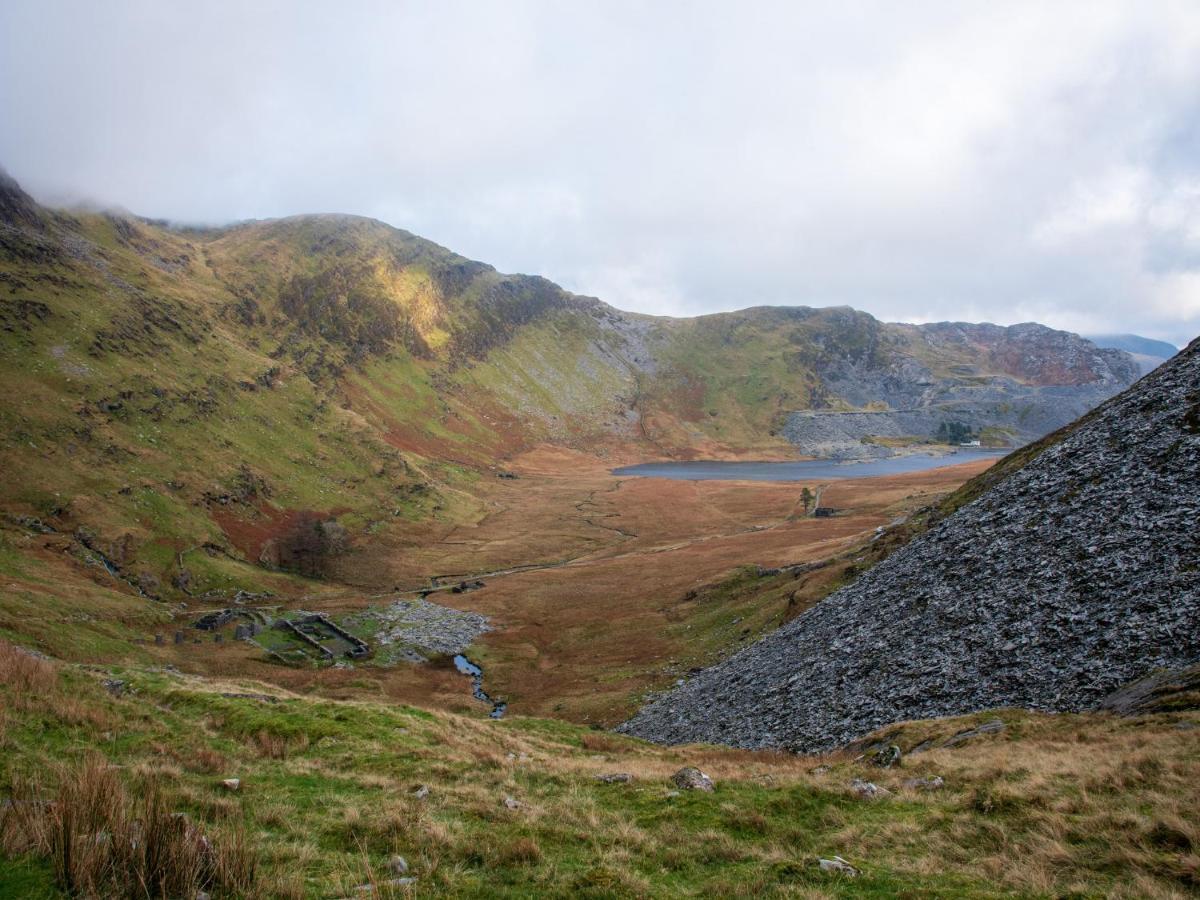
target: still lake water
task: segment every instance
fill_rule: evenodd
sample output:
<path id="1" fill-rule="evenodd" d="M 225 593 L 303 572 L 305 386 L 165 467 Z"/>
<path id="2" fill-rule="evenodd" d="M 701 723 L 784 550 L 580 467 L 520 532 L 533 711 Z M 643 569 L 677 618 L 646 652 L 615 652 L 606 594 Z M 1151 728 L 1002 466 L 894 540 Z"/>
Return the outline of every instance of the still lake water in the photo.
<path id="1" fill-rule="evenodd" d="M 841 461 L 824 459 L 782 462 L 698 461 L 645 463 L 611 470 L 614 475 L 667 478 L 685 480 L 803 481 L 836 478 L 860 478 L 909 473 L 965 463 L 984 458 L 998 458 L 1007 454 L 1008 450 L 981 450 L 964 448 L 951 455 L 918 454 L 862 461 Z"/>

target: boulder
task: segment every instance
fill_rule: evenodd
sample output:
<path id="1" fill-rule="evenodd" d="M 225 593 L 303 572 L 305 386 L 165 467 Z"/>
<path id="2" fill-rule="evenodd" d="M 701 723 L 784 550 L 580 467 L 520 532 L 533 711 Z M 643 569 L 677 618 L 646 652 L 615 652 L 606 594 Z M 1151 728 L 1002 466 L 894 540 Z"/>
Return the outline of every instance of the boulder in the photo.
<path id="1" fill-rule="evenodd" d="M 850 785 L 851 790 L 859 797 L 863 799 L 877 799 L 890 795 L 890 791 L 871 782 L 855 778 Z"/>
<path id="2" fill-rule="evenodd" d="M 693 767 L 684 767 L 674 774 L 671 779 L 672 783 L 682 790 L 698 790 L 711 793 L 715 788 L 711 779 L 697 768 Z"/>
<path id="3" fill-rule="evenodd" d="M 840 875 L 853 878 L 859 875 L 861 872 L 839 856 L 835 856 L 830 859 L 822 858 L 818 859 L 818 867 L 821 872 Z"/>
<path id="4" fill-rule="evenodd" d="M 974 738 L 989 734 L 995 734 L 1004 730 L 1005 726 L 1001 720 L 997 719 L 986 722 L 975 728 L 958 732 L 945 741 L 942 746 L 946 748 L 956 747 Z"/>
<path id="5" fill-rule="evenodd" d="M 629 783 L 633 781 L 633 776 L 628 773 L 611 773 L 609 774 L 602 774 L 594 776 L 596 780 L 606 784 Z"/>
<path id="6" fill-rule="evenodd" d="M 872 755 L 871 761 L 874 766 L 884 769 L 900 766 L 902 757 L 901 749 L 897 745 L 893 744 L 882 748 Z"/>

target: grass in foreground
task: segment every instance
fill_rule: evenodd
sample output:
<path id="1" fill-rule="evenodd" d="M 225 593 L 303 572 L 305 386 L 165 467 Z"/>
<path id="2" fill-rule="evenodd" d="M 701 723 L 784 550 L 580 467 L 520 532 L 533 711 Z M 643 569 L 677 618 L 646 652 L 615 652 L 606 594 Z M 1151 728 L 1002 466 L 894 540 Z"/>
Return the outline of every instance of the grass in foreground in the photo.
<path id="1" fill-rule="evenodd" d="M 1007 728 L 954 747 L 907 756 L 903 768 L 882 771 L 848 755 L 818 759 L 697 747 L 668 749 L 551 720 L 517 718 L 498 722 L 404 707 L 307 699 L 255 684 L 209 681 L 160 670 L 116 670 L 64 665 L 0 645 L 0 768 L 8 801 L 0 814 L 0 896 L 57 896 L 69 889 L 101 896 L 182 896 L 196 886 L 216 896 L 339 897 L 366 883 L 396 895 L 481 896 L 1059 896 L 1183 897 L 1200 887 L 1199 750 L 1189 714 L 1128 719 L 1001 712 Z M 933 736 L 948 736 L 988 716 L 905 725 L 887 738 L 907 749 Z M 675 794 L 669 776 L 682 765 L 698 765 L 716 780 L 716 792 Z M 840 854 L 862 872 L 857 878 L 822 873 L 814 860 Z M 848 785 L 859 776 L 893 791 L 884 799 L 861 800 Z M 942 775 L 946 788 L 928 793 L 903 786 L 906 778 Z M 413 884 L 388 886 L 396 853 L 406 858 Z M 629 784 L 603 784 L 596 774 L 631 773 Z M 154 850 L 139 839 L 152 831 L 158 839 Z"/>

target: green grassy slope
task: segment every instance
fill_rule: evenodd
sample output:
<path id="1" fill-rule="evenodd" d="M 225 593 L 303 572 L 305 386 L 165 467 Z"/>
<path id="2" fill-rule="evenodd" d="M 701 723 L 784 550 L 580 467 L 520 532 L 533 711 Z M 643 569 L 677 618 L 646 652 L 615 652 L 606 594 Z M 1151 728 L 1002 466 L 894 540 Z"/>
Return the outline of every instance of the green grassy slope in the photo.
<path id="1" fill-rule="evenodd" d="M 153 669 L 68 666 L 29 658 L 0 643 L 0 789 L 17 802 L 0 810 L 0 881 L 9 896 L 57 896 L 62 886 L 62 813 L 86 823 L 89 791 L 103 790 L 104 852 L 120 850 L 130 826 L 110 820 L 117 808 L 148 817 L 146 795 L 158 795 L 165 827 L 182 822 L 204 834 L 222 864 L 205 888 L 216 896 L 335 897 L 354 895 L 357 884 L 376 883 L 385 895 L 484 897 L 565 896 L 851 896 L 872 897 L 1053 896 L 1174 897 L 1196 887 L 1197 746 L 1183 729 L 1191 714 L 1162 714 L 1132 719 L 1002 713 L 896 727 L 885 738 L 906 750 L 930 741 L 935 749 L 906 756 L 901 769 L 881 770 L 852 754 L 818 759 L 695 748 L 666 749 L 557 722 L 520 718 L 496 722 L 406 707 L 306 699 L 253 683 L 214 682 Z M 678 792 L 669 777 L 683 765 L 698 765 L 716 781 L 716 792 Z M 949 738 L 990 718 L 1004 722 L 1003 729 L 942 748 Z M 404 855 L 413 884 L 387 888 L 392 855 Z M 816 860 L 837 855 L 861 872 L 855 877 L 821 871 Z M 876 799 L 862 799 L 850 785 L 860 777 L 892 791 Z M 940 790 L 905 786 L 906 778 L 944 778 Z M 80 850 L 74 863 L 77 882 L 94 863 Z M 630 783 L 605 784 L 596 775 L 627 772 Z M 222 785 L 227 777 L 241 780 L 236 791 Z M 90 831 L 75 838 L 85 850 Z"/>

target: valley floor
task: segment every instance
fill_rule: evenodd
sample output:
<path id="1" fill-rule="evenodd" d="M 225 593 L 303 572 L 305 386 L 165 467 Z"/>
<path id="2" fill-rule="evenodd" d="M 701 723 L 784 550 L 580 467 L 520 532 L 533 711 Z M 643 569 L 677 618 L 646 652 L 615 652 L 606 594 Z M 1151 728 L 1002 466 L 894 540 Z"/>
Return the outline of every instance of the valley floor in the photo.
<path id="1" fill-rule="evenodd" d="M 471 657 L 485 668 L 488 692 L 506 699 L 512 712 L 611 726 L 629 716 L 647 691 L 664 687 L 797 615 L 846 578 L 857 548 L 866 546 L 880 528 L 945 494 L 990 464 L 985 460 L 905 475 L 806 485 L 839 514 L 822 520 L 803 515 L 800 484 L 749 482 L 694 482 L 616 477 L 596 458 L 554 448 L 540 448 L 507 464 L 516 479 L 482 479 L 471 487 L 483 510 L 469 525 L 428 520 L 380 537 L 344 558 L 334 576 L 349 588 L 309 582 L 283 595 L 284 606 L 343 613 L 430 591 L 429 600 L 486 615 L 494 628 L 471 647 Z M 346 669 L 286 669 L 270 663 L 254 645 L 187 644 L 143 648 L 148 659 L 204 674 L 249 676 L 330 697 L 395 700 L 483 715 L 487 709 L 472 699 L 465 679 L 447 662 L 384 668 L 368 664 Z M 452 586 L 479 579 L 483 588 L 454 594 Z M 801 571 L 773 572 L 800 563 Z"/>

